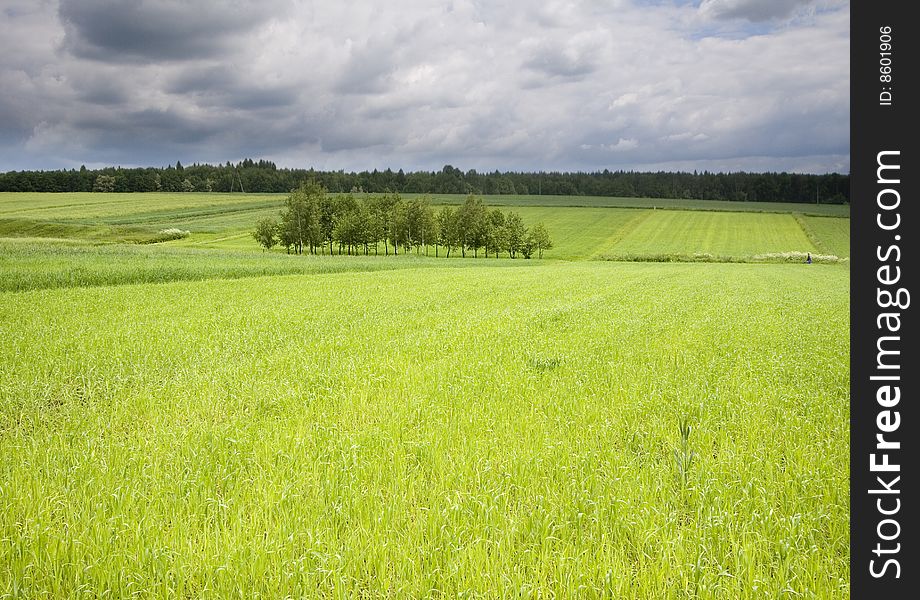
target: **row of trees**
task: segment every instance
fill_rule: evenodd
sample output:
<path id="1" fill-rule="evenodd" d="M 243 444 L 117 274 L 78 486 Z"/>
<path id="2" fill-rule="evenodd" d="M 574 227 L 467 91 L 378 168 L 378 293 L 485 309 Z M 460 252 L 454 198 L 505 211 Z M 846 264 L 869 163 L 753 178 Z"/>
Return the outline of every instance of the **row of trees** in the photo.
<path id="1" fill-rule="evenodd" d="M 115 192 L 238 192 L 285 193 L 311 179 L 335 193 L 359 192 L 380 193 L 390 190 L 403 193 L 458 194 L 523 194 L 706 199 L 740 201 L 773 201 L 815 203 L 849 203 L 849 176 L 836 174 L 816 175 L 781 173 L 638 172 L 626 171 L 569 172 L 500 172 L 480 173 L 475 170 L 462 171 L 448 164 L 439 171 L 374 170 L 357 172 L 280 169 L 270 161 L 247 159 L 236 164 L 184 166 L 180 163 L 163 168 L 119 168 L 9 172 L 0 174 L 0 191 L 33 191 L 56 192 L 94 191 Z"/>
<path id="2" fill-rule="evenodd" d="M 331 194 L 319 183 L 310 179 L 289 194 L 279 220 L 268 218 L 259 221 L 252 235 L 266 250 L 278 245 L 286 248 L 288 253 L 334 254 L 379 254 L 381 243 L 385 255 L 423 251 L 428 255 L 430 247 L 434 247 L 435 256 L 440 256 L 442 247 L 449 258 L 452 251 L 459 251 L 464 258 L 469 251 L 477 258 L 481 250 L 486 256 L 507 253 L 510 258 L 542 256 L 545 250 L 552 248 L 553 243 L 544 225 L 539 223 L 530 228 L 526 227 L 518 213 L 488 208 L 479 196 L 470 194 L 460 207 L 443 206 L 436 211 L 427 195 L 404 200 L 397 191 L 357 199 L 351 194 Z"/>

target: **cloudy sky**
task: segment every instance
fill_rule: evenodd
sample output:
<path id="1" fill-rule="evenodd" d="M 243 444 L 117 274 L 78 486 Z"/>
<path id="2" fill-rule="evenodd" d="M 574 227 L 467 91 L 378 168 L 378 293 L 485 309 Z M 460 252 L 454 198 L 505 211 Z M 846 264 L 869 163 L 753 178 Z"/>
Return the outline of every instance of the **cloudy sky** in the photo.
<path id="1" fill-rule="evenodd" d="M 448 163 L 465 170 L 588 170 L 605 169 L 849 171 L 849 2 L 837 0 L 543 0 L 423 0 L 330 2 L 297 0 L 0 0 L 0 170 L 114 165 L 140 166 L 266 158 L 282 166 L 328 169 L 437 169 Z"/>

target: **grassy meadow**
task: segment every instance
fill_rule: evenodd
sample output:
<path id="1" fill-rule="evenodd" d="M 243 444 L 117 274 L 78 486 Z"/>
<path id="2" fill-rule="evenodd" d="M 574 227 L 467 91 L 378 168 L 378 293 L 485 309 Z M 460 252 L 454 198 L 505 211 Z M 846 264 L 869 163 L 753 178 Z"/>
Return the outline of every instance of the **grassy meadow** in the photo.
<path id="1" fill-rule="evenodd" d="M 799 217 L 802 228 L 818 249 L 843 258 L 850 256 L 850 243 L 849 220 L 843 219 L 808 216 Z"/>
<path id="2" fill-rule="evenodd" d="M 777 254 L 790 251 L 817 252 L 817 248 L 791 215 L 774 213 L 694 212 L 667 210 L 647 211 L 622 238 L 607 251 L 613 256 L 652 257 L 664 255 L 683 256 L 701 254 L 719 258 L 741 258 L 767 254 Z"/>
<path id="3" fill-rule="evenodd" d="M 278 214 L 283 197 L 198 195 L 0 194 L 0 598 L 141 597 L 321 597 L 706 598 L 847 597 L 849 582 L 849 218 L 791 210 L 714 210 L 709 206 L 555 206 L 538 197 L 510 199 L 527 224 L 544 221 L 556 244 L 544 260 L 361 256 L 298 256 L 260 251 L 248 233 L 258 216 Z M 810 265 L 753 258 L 804 252 L 827 258 Z M 192 231 L 186 239 L 146 244 L 168 226 Z"/>

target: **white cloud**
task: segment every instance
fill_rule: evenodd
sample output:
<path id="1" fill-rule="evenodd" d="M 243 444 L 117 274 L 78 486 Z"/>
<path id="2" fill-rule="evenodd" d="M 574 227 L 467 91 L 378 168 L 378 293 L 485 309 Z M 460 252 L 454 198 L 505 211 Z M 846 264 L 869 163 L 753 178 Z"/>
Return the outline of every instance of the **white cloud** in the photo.
<path id="1" fill-rule="evenodd" d="M 602 144 L 598 147 L 602 150 L 614 152 L 624 152 L 635 149 L 639 146 L 639 140 L 632 138 L 627 139 L 619 138 L 617 142 L 613 144 Z"/>

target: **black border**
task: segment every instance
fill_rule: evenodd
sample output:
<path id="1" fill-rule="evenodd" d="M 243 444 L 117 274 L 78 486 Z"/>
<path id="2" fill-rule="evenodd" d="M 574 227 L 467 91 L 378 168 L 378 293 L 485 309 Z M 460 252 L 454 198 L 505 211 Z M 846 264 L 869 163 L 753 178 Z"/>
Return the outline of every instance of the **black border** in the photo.
<path id="1" fill-rule="evenodd" d="M 911 331 L 920 296 L 911 298 L 911 306 L 901 311 L 900 348 L 901 401 L 897 407 L 901 418 L 899 430 L 885 437 L 902 442 L 900 451 L 889 451 L 890 460 L 901 465 L 899 484 L 900 509 L 894 517 L 900 525 L 899 538 L 900 552 L 880 558 L 893 557 L 900 563 L 900 578 L 893 577 L 895 570 L 890 567 L 882 579 L 870 576 L 869 561 L 881 559 L 872 552 L 879 540 L 876 529 L 881 518 L 875 502 L 880 496 L 868 493 L 877 486 L 876 476 L 886 474 L 869 472 L 869 455 L 876 451 L 877 417 L 882 407 L 875 401 L 879 382 L 869 379 L 876 373 L 877 341 L 888 330 L 879 330 L 876 319 L 882 311 L 877 302 L 877 271 L 882 264 L 899 265 L 902 279 L 889 289 L 903 287 L 915 293 L 917 262 L 913 235 L 919 230 L 916 215 L 917 192 L 917 154 L 914 150 L 914 123 L 920 111 L 911 78 L 915 75 L 911 58 L 917 54 L 915 38 L 920 32 L 920 25 L 907 14 L 916 4 L 908 2 L 854 0 L 851 4 L 851 81 L 851 400 L 851 493 L 851 596 L 855 598 L 915 598 L 920 592 L 916 582 L 920 569 L 916 549 L 918 539 L 916 527 L 917 495 L 908 490 L 917 488 L 916 468 L 908 456 L 916 452 L 913 440 L 917 430 L 917 359 Z M 897 209 L 902 220 L 898 231 L 884 231 L 877 226 L 877 195 L 881 190 L 896 187 L 902 200 Z M 878 152 L 899 150 L 900 184 L 894 185 L 878 184 L 876 171 Z M 880 27 L 892 27 L 892 82 L 880 82 Z M 877 252 L 881 247 L 883 255 L 892 243 L 901 249 L 900 261 L 880 261 Z M 891 106 L 882 106 L 879 96 L 886 86 L 891 88 Z"/>

